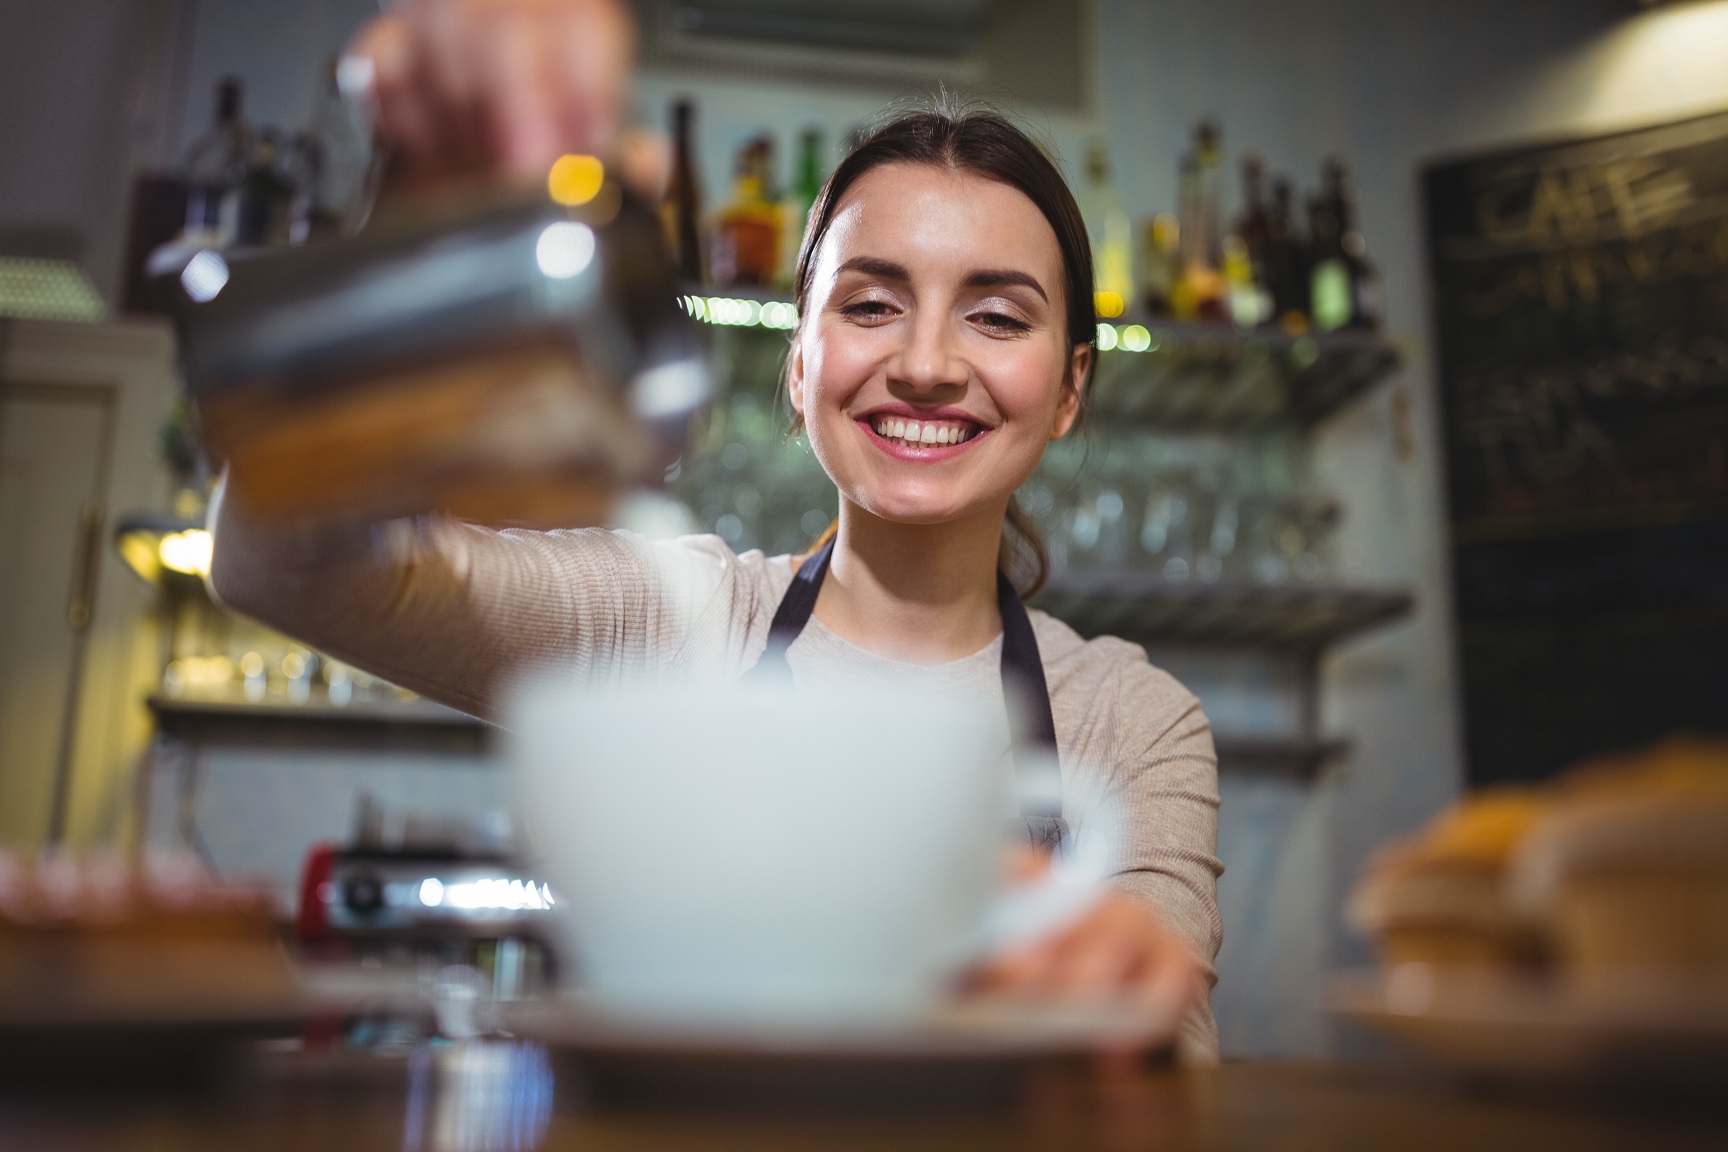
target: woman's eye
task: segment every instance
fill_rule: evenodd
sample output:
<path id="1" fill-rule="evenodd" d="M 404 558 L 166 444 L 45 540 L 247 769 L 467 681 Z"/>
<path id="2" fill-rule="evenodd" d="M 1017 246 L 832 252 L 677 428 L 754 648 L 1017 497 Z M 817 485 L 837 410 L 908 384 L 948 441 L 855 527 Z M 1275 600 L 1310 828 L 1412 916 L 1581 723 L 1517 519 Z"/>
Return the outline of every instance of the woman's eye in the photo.
<path id="1" fill-rule="evenodd" d="M 875 300 L 865 300 L 846 305 L 841 310 L 843 315 L 853 319 L 866 321 L 884 319 L 891 315 L 892 310 L 886 302 Z"/>
<path id="2" fill-rule="evenodd" d="M 1027 331 L 1031 327 L 1025 321 L 1005 313 L 992 311 L 974 314 L 974 320 L 987 330 L 1003 333 L 1011 333 Z"/>

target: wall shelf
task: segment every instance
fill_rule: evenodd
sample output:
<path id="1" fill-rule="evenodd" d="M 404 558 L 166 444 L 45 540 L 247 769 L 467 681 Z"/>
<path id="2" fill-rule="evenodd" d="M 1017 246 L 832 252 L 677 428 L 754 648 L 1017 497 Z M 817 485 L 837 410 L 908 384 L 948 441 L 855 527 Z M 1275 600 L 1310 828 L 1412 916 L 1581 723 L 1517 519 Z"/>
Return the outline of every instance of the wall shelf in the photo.
<path id="1" fill-rule="evenodd" d="M 485 749 L 490 727 L 474 717 L 423 698 L 400 701 L 366 700 L 339 707 L 323 701 L 298 705 L 284 701 L 253 702 L 229 698 L 174 697 L 157 694 L 146 699 L 160 735 L 195 745 L 266 745 L 274 747 L 338 748 L 349 750 L 370 748 L 415 749 L 477 753 Z"/>
<path id="2" fill-rule="evenodd" d="M 1316 585 L 1183 582 L 1175 584 L 1148 573 L 1116 571 L 1067 572 L 1051 581 L 1033 603 L 1086 635 L 1110 634 L 1143 643 L 1177 643 L 1246 646 L 1301 651 L 1318 650 L 1347 637 L 1407 615 L 1415 605 L 1413 596 L 1404 591 Z"/>
<path id="3" fill-rule="evenodd" d="M 1309 426 L 1325 418 L 1384 379 L 1400 363 L 1397 351 L 1373 331 L 1345 331 L 1295 338 L 1275 329 L 1242 333 L 1226 325 L 1144 323 L 1151 342 L 1142 352 L 1117 349 L 1101 352 L 1092 400 L 1095 417 L 1175 431 L 1248 431 L 1292 424 Z"/>
<path id="4" fill-rule="evenodd" d="M 1218 732 L 1214 738 L 1221 772 L 1237 775 L 1309 780 L 1315 778 L 1328 763 L 1341 758 L 1349 752 L 1349 742 L 1341 739 L 1310 738 L 1305 736 L 1279 737 L 1237 736 Z"/>

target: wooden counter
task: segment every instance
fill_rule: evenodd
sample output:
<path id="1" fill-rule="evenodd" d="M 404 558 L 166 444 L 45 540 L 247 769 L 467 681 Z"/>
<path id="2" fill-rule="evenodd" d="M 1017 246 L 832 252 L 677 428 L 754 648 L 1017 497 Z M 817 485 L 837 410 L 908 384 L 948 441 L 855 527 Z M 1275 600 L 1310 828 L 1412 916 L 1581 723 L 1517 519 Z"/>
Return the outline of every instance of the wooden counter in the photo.
<path id="1" fill-rule="evenodd" d="M 1720 1149 L 1728 1146 L 1728 1114 L 1707 1104 L 1603 1099 L 1600 1094 L 1551 1095 L 1476 1092 L 1401 1070 L 1316 1064 L 1242 1063 L 1204 1074 L 1146 1070 L 1105 1078 L 1076 1074 L 1049 1075 L 1012 1112 L 917 1118 L 806 1119 L 596 1114 L 584 1110 L 570 1079 L 539 1060 L 527 1086 L 496 1079 L 514 1046 L 494 1044 L 478 1061 L 419 1055 L 412 1058 L 350 1057 L 336 1064 L 297 1056 L 271 1058 L 222 1090 L 160 1095 L 87 1093 L 60 1097 L 0 1088 L 0 1148 L 52 1152 L 90 1149 L 105 1152 L 269 1152 L 279 1149 L 475 1152 L 479 1150 L 840 1149 L 1181 1149 L 1308 1150 L 1516 1150 Z"/>

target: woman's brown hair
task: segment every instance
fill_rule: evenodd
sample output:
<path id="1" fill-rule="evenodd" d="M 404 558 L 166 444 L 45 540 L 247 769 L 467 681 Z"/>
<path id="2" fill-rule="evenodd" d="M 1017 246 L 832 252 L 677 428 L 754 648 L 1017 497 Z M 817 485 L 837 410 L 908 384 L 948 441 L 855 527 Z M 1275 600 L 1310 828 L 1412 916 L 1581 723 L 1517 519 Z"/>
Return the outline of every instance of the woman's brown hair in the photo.
<path id="1" fill-rule="evenodd" d="M 866 136 L 835 168 L 813 205 L 796 268 L 793 297 L 801 320 L 806 313 L 815 255 L 832 222 L 835 209 L 850 187 L 869 171 L 888 163 L 923 164 L 971 173 L 1013 187 L 1031 200 L 1052 227 L 1063 259 L 1067 331 L 1070 346 L 1096 344 L 1097 321 L 1093 292 L 1094 274 L 1087 232 L 1078 205 L 1059 171 L 1031 137 L 1001 114 L 987 109 L 955 109 L 944 106 L 894 116 Z M 1046 583 L 1049 567 L 1048 554 L 1036 526 L 1014 498 L 1009 502 L 998 563 L 1023 595 L 1030 596 Z M 816 544 L 825 543 L 837 528 L 832 524 Z"/>

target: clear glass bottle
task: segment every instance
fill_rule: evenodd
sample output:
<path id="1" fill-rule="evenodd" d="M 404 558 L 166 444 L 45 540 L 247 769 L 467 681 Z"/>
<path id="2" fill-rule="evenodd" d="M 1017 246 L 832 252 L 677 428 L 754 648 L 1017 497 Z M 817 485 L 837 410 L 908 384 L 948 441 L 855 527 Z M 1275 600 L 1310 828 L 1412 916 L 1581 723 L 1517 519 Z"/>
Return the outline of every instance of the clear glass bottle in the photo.
<path id="1" fill-rule="evenodd" d="M 225 76 L 216 83 L 213 120 L 210 128 L 193 141 L 186 152 L 183 168 L 188 185 L 185 239 L 212 247 L 222 247 L 234 241 L 238 204 L 235 194 L 243 176 L 251 149 L 251 130 L 243 115 L 243 85 L 237 77 Z"/>
<path id="2" fill-rule="evenodd" d="M 1086 182 L 1081 191 L 1080 204 L 1092 251 L 1097 309 L 1100 319 L 1108 320 L 1120 316 L 1134 299 L 1132 226 L 1111 180 L 1107 151 L 1102 143 L 1094 142 L 1088 150 Z"/>
<path id="3" fill-rule="evenodd" d="M 1205 120 L 1197 126 L 1192 146 L 1182 157 L 1179 187 L 1180 244 L 1183 267 L 1182 276 L 1172 299 L 1174 313 L 1178 319 L 1216 321 L 1226 318 L 1224 282 L 1221 275 L 1222 239 L 1219 220 L 1221 145 L 1216 128 Z"/>

